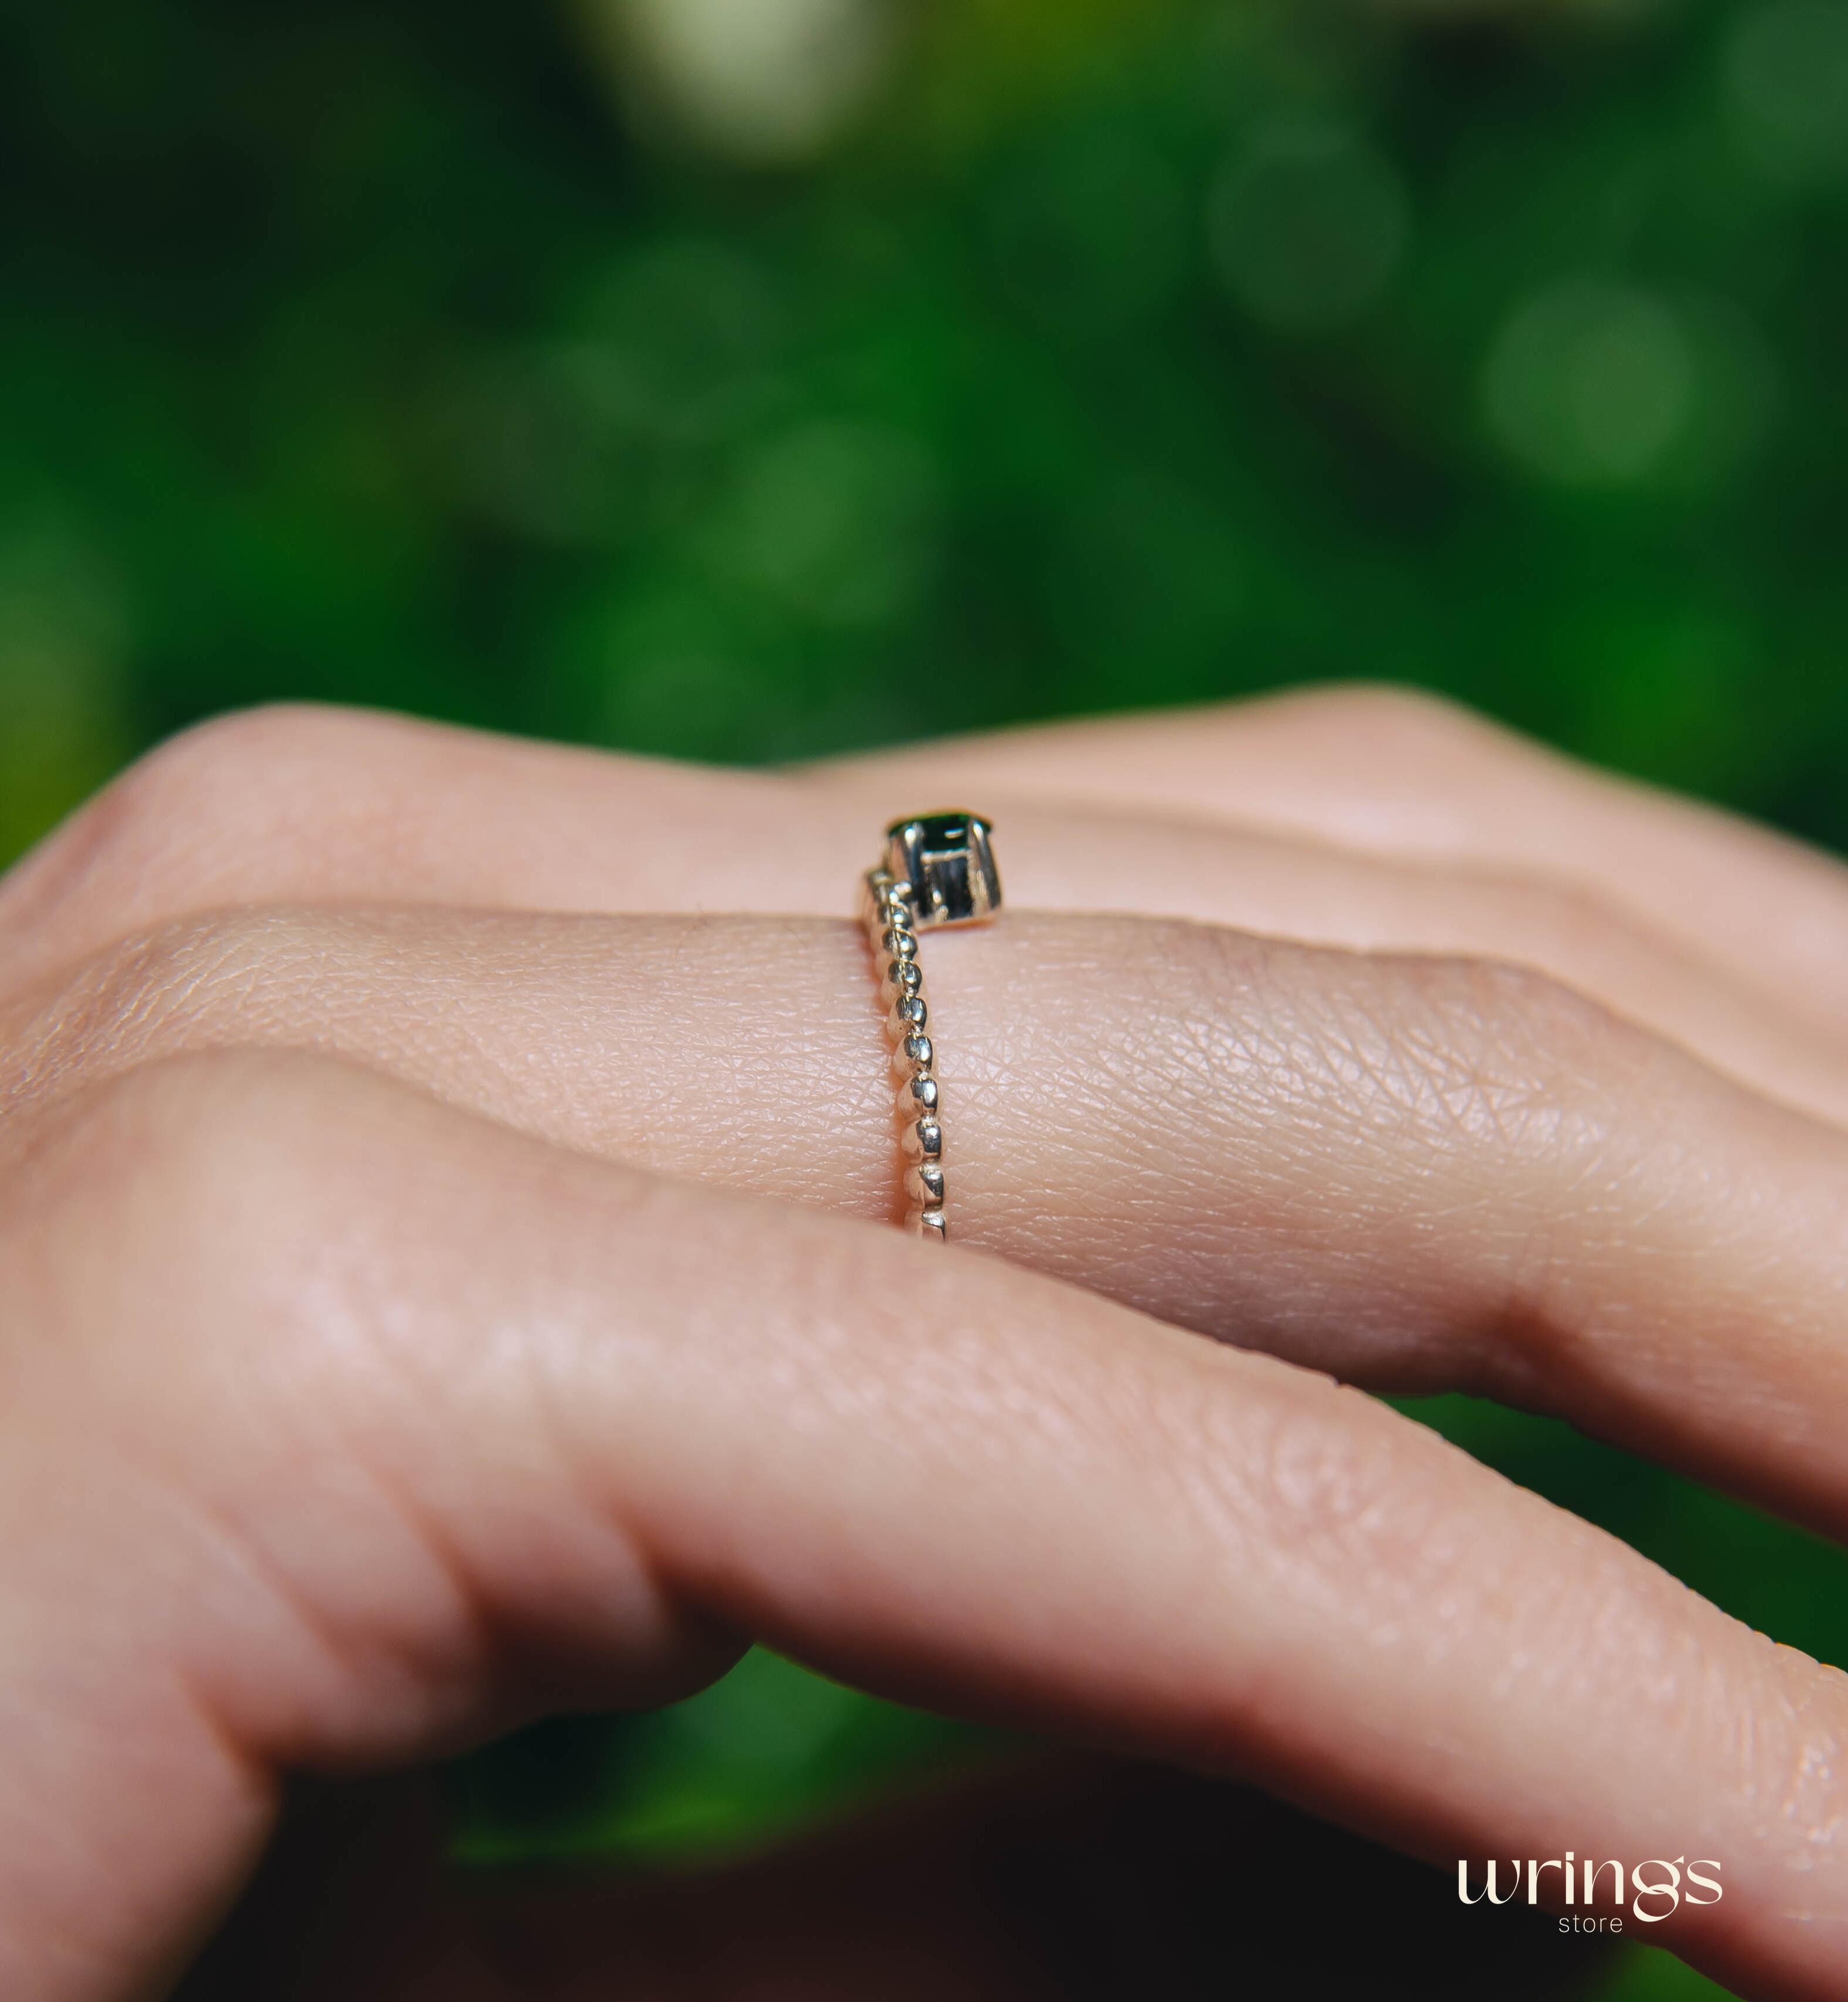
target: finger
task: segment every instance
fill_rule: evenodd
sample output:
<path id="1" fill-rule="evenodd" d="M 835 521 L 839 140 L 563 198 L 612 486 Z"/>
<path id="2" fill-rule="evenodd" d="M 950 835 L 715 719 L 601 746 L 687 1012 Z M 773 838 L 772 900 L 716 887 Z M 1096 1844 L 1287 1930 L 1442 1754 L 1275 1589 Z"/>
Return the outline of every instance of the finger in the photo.
<path id="1" fill-rule="evenodd" d="M 12 1314 L 0 1499 L 6 1610 L 0 1837 L 0 1988 L 51 2002 L 98 2002 L 187 1944 L 255 1852 L 268 1776 L 284 1767 L 356 1767 L 427 1753 L 564 1679 L 623 1695 L 685 1675 L 689 1623 L 742 1627 L 831 1673 L 899 1698 L 1250 1775 L 1428 1855 L 1714 1858 L 1724 1872 L 1721 1902 L 1679 1910 L 1654 1937 L 1761 1993 L 1839 1995 L 1848 1870 L 1829 1834 L 1846 1807 L 1834 1752 L 1848 1725 L 1843 1679 L 1732 1622 L 1616 1542 L 1501 1480 L 1391 1410 L 1271 1360 L 1199 1342 L 1030 1275 L 800 1211 L 668 1184 L 538 1143 L 341 1066 L 270 1058 L 200 1060 L 138 1074 L 40 1137 L 8 1194 L 0 1254 Z"/>
<path id="2" fill-rule="evenodd" d="M 312 711 L 242 717 L 174 745 L 106 795 L 0 890 L 1 992 L 20 992 L 106 944 L 187 911 L 260 902 L 424 903 L 621 911 L 732 909 L 833 915 L 842 910 L 891 800 L 849 788 L 606 759 L 407 723 Z M 1750 1084 L 1823 1116 L 1848 1121 L 1848 1043 L 1759 991 L 1755 933 L 1741 933 L 1725 961 L 1713 963 L 1585 895 L 1538 882 L 1389 862 L 1263 835 L 1022 805 L 1006 821 L 1006 872 L 1011 899 L 1027 906 L 1164 913 L 1353 947 L 1463 953 L 1535 966 L 1675 1040 Z"/>
<path id="3" fill-rule="evenodd" d="M 1188 926 L 1016 913 L 1003 926 L 932 938 L 928 972 L 951 1226 L 957 1238 L 1113 1296 L 1148 1313 L 1385 1389 L 1470 1389 L 1546 1409 L 1839 1534 L 1848 1534 L 1847 1404 L 1837 1305 L 1848 1284 L 1848 1139 L 1730 1086 L 1673 1049 L 1537 977 L 1491 965 L 1332 954 Z M 303 913 L 211 926 L 99 973 L 8 1041 L 19 1054 L 15 1115 L 138 1062 L 249 1043 L 332 1052 L 385 1068 L 452 1100 L 550 1139 L 672 1175 L 878 1218 L 892 1216 L 900 1161 L 876 979 L 853 928 L 786 922 Z"/>
<path id="4" fill-rule="evenodd" d="M 936 794 L 1080 804 L 1118 814 L 1190 816 L 1406 861 L 1539 878 L 1589 892 L 1694 953 L 1756 971 L 1773 1006 L 1806 1009 L 1825 1030 L 1836 1031 L 1848 1006 L 1848 879 L 1838 860 L 1735 816 L 1575 762 L 1460 707 L 1403 688 L 1355 684 L 1198 710 L 1082 720 L 909 747 L 814 769 L 894 789 L 921 786 Z"/>

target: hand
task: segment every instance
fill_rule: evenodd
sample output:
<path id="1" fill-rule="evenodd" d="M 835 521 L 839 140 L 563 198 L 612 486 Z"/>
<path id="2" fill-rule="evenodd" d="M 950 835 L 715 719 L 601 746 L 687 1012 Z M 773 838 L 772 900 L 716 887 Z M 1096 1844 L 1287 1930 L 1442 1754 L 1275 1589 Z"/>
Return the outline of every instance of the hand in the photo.
<path id="1" fill-rule="evenodd" d="M 1351 694 L 944 746 L 774 778 L 699 773 L 329 713 L 258 713 L 180 739 L 105 793 L 0 888 L 0 1994 L 25 2002 L 104 2002 L 162 1992 L 225 1910 L 270 1836 L 284 1775 L 398 1768 L 556 1705 L 650 1704 L 699 1686 L 753 1637 L 882 1693 L 1257 1781 L 1423 1854 L 1719 1858 L 1725 1894 L 1651 1934 L 1752 1994 L 1841 1996 L 1848 1684 L 1705 1605 L 1641 1558 L 1320 1371 L 1378 1388 L 1466 1386 L 1547 1408 L 1840 1535 L 1848 1522 L 1843 1328 L 1848 1201 L 1848 882 L 1825 861 L 1713 815 L 1581 773 L 1466 720 L 1400 697 Z M 940 1254 L 883 1229 L 895 1177 L 880 1010 L 858 932 L 839 912 L 885 818 L 956 796 L 996 818 L 1011 908 L 1002 926 L 929 942 L 959 1244 Z M 489 1997 L 525 1989 L 431 1950 L 428 1992 Z"/>

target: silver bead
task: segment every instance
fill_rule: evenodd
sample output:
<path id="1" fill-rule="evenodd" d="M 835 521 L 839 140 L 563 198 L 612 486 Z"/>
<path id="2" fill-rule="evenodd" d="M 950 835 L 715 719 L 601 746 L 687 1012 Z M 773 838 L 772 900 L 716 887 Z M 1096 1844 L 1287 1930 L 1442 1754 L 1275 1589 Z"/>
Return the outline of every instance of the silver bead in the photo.
<path id="1" fill-rule="evenodd" d="M 943 1205 L 945 1199 L 946 1181 L 941 1163 L 933 1160 L 922 1160 L 906 1170 L 903 1180 L 904 1191 L 911 1205 L 920 1209 Z"/>
<path id="2" fill-rule="evenodd" d="M 933 1160 L 940 1157 L 942 1135 L 940 1122 L 933 1115 L 926 1114 L 908 1124 L 901 1135 L 901 1145 L 908 1158 L 913 1160 Z"/>
<path id="3" fill-rule="evenodd" d="M 893 877 L 883 868 L 868 871 L 863 879 L 862 913 L 863 920 L 870 923 L 879 921 L 889 922 L 889 912 L 895 887 Z"/>
<path id="4" fill-rule="evenodd" d="M 894 1072 L 901 1080 L 908 1079 L 914 1073 L 930 1071 L 935 1052 L 929 1036 L 914 1034 L 907 1036 L 893 1046 L 891 1059 Z"/>
<path id="5" fill-rule="evenodd" d="M 884 971 L 884 984 L 888 990 L 895 993 L 916 994 L 921 992 L 923 972 L 915 961 L 895 959 L 888 962 Z"/>
<path id="6" fill-rule="evenodd" d="M 884 930 L 879 941 L 880 947 L 890 957 L 896 959 L 915 960 L 919 950 L 916 934 L 908 929 L 894 927 Z"/>
<path id="7" fill-rule="evenodd" d="M 919 1239 L 943 1243 L 947 1240 L 947 1220 L 941 1207 L 922 1210 L 916 1220 L 916 1233 Z"/>
<path id="8" fill-rule="evenodd" d="M 921 995 L 912 994 L 902 996 L 893 1005 L 888 1017 L 888 1031 L 896 1040 L 925 1030 L 928 1021 L 928 1009 Z"/>
<path id="9" fill-rule="evenodd" d="M 937 1079 L 926 1073 L 920 1073 L 910 1079 L 908 1088 L 912 1100 L 925 1112 L 933 1114 L 938 1111 L 940 1093 Z"/>

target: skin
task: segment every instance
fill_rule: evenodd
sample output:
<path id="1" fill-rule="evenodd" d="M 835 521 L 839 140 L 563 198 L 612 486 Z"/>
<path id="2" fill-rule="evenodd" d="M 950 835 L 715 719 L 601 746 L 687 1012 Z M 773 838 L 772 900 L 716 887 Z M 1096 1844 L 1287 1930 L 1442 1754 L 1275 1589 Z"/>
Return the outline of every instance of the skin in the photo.
<path id="1" fill-rule="evenodd" d="M 263 712 L 194 732 L 126 775 L 0 886 L 0 1994 L 40 2002 L 112 2002 L 169 1993 L 259 1865 L 291 1776 L 389 1774 L 554 1707 L 655 1704 L 702 1686 L 754 1638 L 877 1692 L 1200 1771 L 1233 1774 L 1418 1854 L 1719 1857 L 1726 1892 L 1650 1934 L 1749 1996 L 1847 1996 L 1844 1677 L 1739 1626 L 1616 1541 L 1506 1482 L 1356 1389 L 1469 1387 L 1544 1408 L 1840 1536 L 1848 1527 L 1841 1301 L 1848 1284 L 1848 877 L 1766 833 L 1578 771 L 1447 710 L 1374 692 L 1016 735 L 767 777 L 696 772 L 326 712 Z M 629 1915 L 550 1963 L 518 1929 L 491 1950 L 431 1884 L 412 1884 L 289 1993 L 424 1997 L 886 1993 L 1057 1993 L 949 1890 L 922 1945 L 829 1906 L 822 1866 L 794 1991 Z M 888 1229 L 896 1174 L 885 1052 L 866 948 L 842 909 L 884 818 L 961 796 L 995 819 L 1010 910 L 998 926 L 926 941 L 956 1242 L 942 1252 Z"/>

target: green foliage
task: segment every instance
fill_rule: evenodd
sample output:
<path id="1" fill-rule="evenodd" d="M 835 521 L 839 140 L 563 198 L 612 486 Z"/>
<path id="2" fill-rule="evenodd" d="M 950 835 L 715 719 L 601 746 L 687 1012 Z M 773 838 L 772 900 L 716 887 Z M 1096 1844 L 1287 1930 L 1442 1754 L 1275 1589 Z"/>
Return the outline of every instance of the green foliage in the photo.
<path id="1" fill-rule="evenodd" d="M 793 1827 L 844 1812 L 888 1785 L 971 1768 L 992 1742 L 991 1735 L 863 1697 L 761 1650 L 752 1650 L 730 1673 L 699 1695 L 647 1718 L 562 1718 L 515 1735 L 462 1764 L 456 1774 L 459 1858 L 473 1865 L 600 1857 L 643 1861 L 699 1858 L 744 1851 Z"/>
<path id="2" fill-rule="evenodd" d="M 918 12 L 834 138 L 796 162 L 738 162 L 689 129 L 687 75 L 650 95 L 622 0 L 585 0 L 575 13 L 415 0 L 277 14 L 208 0 L 71 0 L 0 30 L 8 280 L 0 295 L 0 686 L 12 844 L 134 745 L 207 710 L 279 693 L 361 700 L 678 754 L 769 759 L 914 732 L 923 674 L 954 672 L 978 720 L 1225 696 L 1309 677 L 1385 675 L 1449 691 L 1596 758 L 1745 803 L 1826 838 L 1843 832 L 1831 780 L 1847 734 L 1839 349 L 1848 271 L 1848 30 L 1841 0 L 1539 7 L 975 0 Z"/>
<path id="3" fill-rule="evenodd" d="M 1839 382 L 1848 284 L 1848 0 L 870 0 L 809 67 L 685 39 L 713 7 L 588 0 L 558 10 L 459 0 L 260 9 L 218 0 L 65 0 L 0 24 L 0 856 L 16 851 L 139 746 L 209 710 L 283 695 L 358 701 L 653 752 L 776 759 L 917 733 L 926 675 L 948 676 L 972 722 L 1223 697 L 1306 678 L 1385 675 L 1449 692 L 1589 757 L 1749 808 L 1825 841 L 1846 841 L 1848 408 Z M 1449 1407 L 1443 1419 L 1536 1485 L 1587 1508 L 1745 1616 L 1836 1660 L 1848 1657 L 1838 1558 L 1550 1427 Z M 738 1826 L 775 1797 L 793 1812 L 862 1727 L 843 1711 L 778 1781 L 695 1779 L 667 1736 L 627 1752 L 587 1822 L 620 1843 L 704 1788 Z"/>

